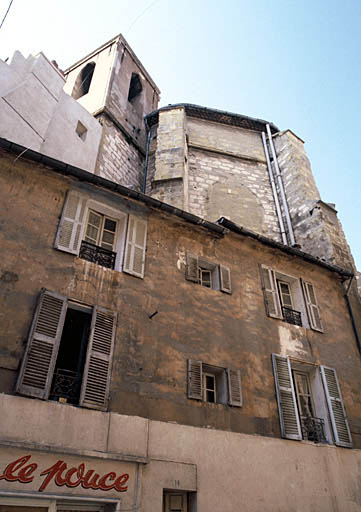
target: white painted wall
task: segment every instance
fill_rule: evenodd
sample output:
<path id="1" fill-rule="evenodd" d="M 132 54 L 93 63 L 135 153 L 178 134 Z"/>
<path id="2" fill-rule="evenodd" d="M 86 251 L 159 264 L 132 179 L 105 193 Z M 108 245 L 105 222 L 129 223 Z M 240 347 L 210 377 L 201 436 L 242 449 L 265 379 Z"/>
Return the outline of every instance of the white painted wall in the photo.
<path id="1" fill-rule="evenodd" d="M 94 62 L 95 66 L 89 92 L 77 100 L 79 104 L 83 106 L 88 112 L 93 113 L 104 107 L 106 104 L 106 98 L 109 88 L 109 84 L 116 54 L 117 46 L 117 39 L 113 41 L 114 42 L 97 53 L 86 58 L 77 65 L 74 65 L 67 74 L 64 90 L 67 94 L 71 96 L 77 77 L 88 63 Z"/>
<path id="2" fill-rule="evenodd" d="M 26 447 L 28 451 L 44 449 L 47 453 L 56 452 L 117 460 L 129 460 L 133 456 L 135 464 L 142 457 L 144 462 L 139 489 L 139 512 L 161 511 L 163 489 L 197 491 L 197 512 L 222 511 L 262 512 L 266 511 L 291 512 L 361 512 L 361 451 L 341 448 L 333 446 L 247 435 L 149 420 L 142 418 L 89 410 L 64 404 L 0 394 L 0 447 Z"/>
<path id="3" fill-rule="evenodd" d="M 10 141 L 60 160 L 69 164 L 94 172 L 95 164 L 101 137 L 102 128 L 96 120 L 75 100 L 66 94 L 63 90 L 65 79 L 56 67 L 41 53 L 35 56 L 23 57 L 20 52 L 15 52 L 10 64 L 0 61 L 0 136 Z M 85 140 L 81 139 L 75 131 L 79 120 L 87 129 Z"/>

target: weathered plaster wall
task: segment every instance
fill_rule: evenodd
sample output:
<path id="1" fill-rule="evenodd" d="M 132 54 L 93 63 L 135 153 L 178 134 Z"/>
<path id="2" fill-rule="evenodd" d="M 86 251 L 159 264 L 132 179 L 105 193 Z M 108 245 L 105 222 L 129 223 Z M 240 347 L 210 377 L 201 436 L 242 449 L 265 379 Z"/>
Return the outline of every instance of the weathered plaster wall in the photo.
<path id="1" fill-rule="evenodd" d="M 174 218 L 149 211 L 143 206 L 107 192 L 102 195 L 97 188 L 73 183 L 69 179 L 22 160 L 15 162 L 6 155 L 3 159 L 0 190 L 4 196 L 1 202 L 1 217 L 7 219 L 0 236 L 4 254 L 0 266 L 0 276 L 6 286 L 2 287 L 3 303 L 1 307 L 0 374 L 1 390 L 12 393 L 38 293 L 42 286 L 89 304 L 97 304 L 120 313 L 114 356 L 110 406 L 112 411 L 159 420 L 243 433 L 279 437 L 279 423 L 270 356 L 272 352 L 284 354 L 313 363 L 336 367 L 355 445 L 361 447 L 359 356 L 352 331 L 341 284 L 336 274 L 248 239 L 229 235 L 219 238 Z M 52 248 L 66 191 L 74 185 L 123 210 L 148 216 L 148 238 L 145 275 L 143 280 L 93 264 Z M 325 331 L 321 333 L 266 317 L 258 264 L 263 264 L 297 278 L 301 277 L 314 283 Z M 242 371 L 244 405 L 241 409 L 191 400 L 186 395 L 188 358 L 225 368 L 234 366 Z M 233 293 L 229 295 L 186 281 L 184 267 L 186 250 L 209 261 L 228 266 L 231 270 Z M 155 310 L 157 315 L 148 319 Z"/>

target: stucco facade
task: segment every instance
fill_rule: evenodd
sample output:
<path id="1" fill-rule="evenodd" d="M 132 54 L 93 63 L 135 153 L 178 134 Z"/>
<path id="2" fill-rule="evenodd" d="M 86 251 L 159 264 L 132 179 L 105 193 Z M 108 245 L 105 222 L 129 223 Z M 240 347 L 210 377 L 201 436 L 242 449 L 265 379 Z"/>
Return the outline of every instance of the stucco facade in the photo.
<path id="1" fill-rule="evenodd" d="M 25 58 L 19 52 L 15 52 L 10 64 L 0 61 L 0 136 L 27 148 L 35 150 L 64 162 L 94 172 L 101 135 L 101 126 L 82 106 L 63 91 L 65 80 L 63 75 L 56 66 L 47 59 L 43 53 Z"/>
<path id="2" fill-rule="evenodd" d="M 280 245 L 272 246 L 272 241 L 206 222 L 135 192 L 79 170 L 66 176 L 54 160 L 42 165 L 34 152 L 15 160 L 9 147 L 1 153 L 1 217 L 7 219 L 1 234 L 2 255 L 0 272 L 2 289 L 0 366 L 1 410 L 8 412 L 0 428 L 1 447 L 0 504 L 7 507 L 20 497 L 23 505 L 75 510 L 80 501 L 94 507 L 108 506 L 143 511 L 163 510 L 168 496 L 186 496 L 189 511 L 224 510 L 311 510 L 360 511 L 361 426 L 360 421 L 360 358 L 344 295 L 343 281 L 350 278 L 351 273 Z M 95 311 L 95 307 L 116 320 L 108 369 L 109 387 L 102 403 L 95 403 L 89 376 L 78 405 L 67 400 L 64 394 L 55 398 L 53 385 L 49 394 L 36 397 L 23 379 L 32 377 L 27 349 L 29 332 L 42 288 L 65 300 L 70 308 Z M 72 215 L 67 212 L 69 197 L 77 197 L 86 210 L 99 212 L 128 225 L 127 234 L 138 224 L 147 228 L 141 267 L 129 264 L 129 234 L 122 246 L 122 231 L 118 229 L 116 250 L 124 255 L 123 261 L 116 257 L 114 269 L 86 260 L 63 241 L 61 228 Z M 324 423 L 325 442 L 283 439 L 277 397 L 277 378 L 272 367 L 272 354 L 289 361 L 293 372 L 302 371 L 310 376 L 315 410 Z M 302 327 L 268 315 L 263 269 L 271 269 L 291 285 L 294 302 L 300 309 Z M 321 367 L 336 370 L 350 431 L 351 448 L 339 447 L 321 381 Z M 202 363 L 204 372 L 215 376 L 219 398 L 213 402 L 190 394 L 192 383 L 189 361 Z M 312 284 L 323 328 L 312 323 L 302 293 L 300 279 Z M 213 269 L 212 287 L 194 281 L 189 268 L 190 255 L 198 258 L 198 267 Z M 240 389 L 226 390 L 230 376 L 240 375 Z M 22 468 L 34 464 L 21 475 L 34 478 L 26 484 L 18 479 Z M 225 268 L 228 282 L 213 277 Z M 89 470 L 99 475 L 91 488 Z M 88 233 L 85 212 L 81 239 Z"/>

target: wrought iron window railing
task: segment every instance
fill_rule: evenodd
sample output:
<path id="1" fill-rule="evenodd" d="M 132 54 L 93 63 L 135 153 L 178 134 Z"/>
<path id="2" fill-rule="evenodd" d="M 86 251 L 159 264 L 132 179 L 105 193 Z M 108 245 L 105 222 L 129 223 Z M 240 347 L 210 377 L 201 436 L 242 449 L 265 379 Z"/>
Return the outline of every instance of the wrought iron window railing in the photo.
<path id="1" fill-rule="evenodd" d="M 324 420 L 320 418 L 310 417 L 303 417 L 301 422 L 302 424 L 302 430 L 303 438 L 317 443 L 323 442 L 327 442 L 325 434 Z"/>
<path id="2" fill-rule="evenodd" d="M 80 391 L 81 379 L 81 375 L 77 372 L 72 371 L 58 368 L 54 373 L 51 392 L 50 397 L 54 399 L 65 398 L 68 402 L 73 403 L 77 403 L 79 399 Z"/>
<path id="3" fill-rule="evenodd" d="M 291 324 L 295 325 L 302 326 L 302 324 L 301 313 L 297 311 L 287 307 L 282 306 L 282 310 L 284 321 Z"/>
<path id="4" fill-rule="evenodd" d="M 93 244 L 89 242 L 83 240 L 80 247 L 79 257 L 86 260 L 108 268 L 114 269 L 116 254 L 115 252 L 109 250 Z"/>

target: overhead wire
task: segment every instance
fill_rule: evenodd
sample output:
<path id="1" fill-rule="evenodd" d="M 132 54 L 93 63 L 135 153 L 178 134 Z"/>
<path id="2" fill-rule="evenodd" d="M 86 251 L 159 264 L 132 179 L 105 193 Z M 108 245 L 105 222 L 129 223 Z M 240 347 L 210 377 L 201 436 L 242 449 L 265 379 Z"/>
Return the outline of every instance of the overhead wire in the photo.
<path id="1" fill-rule="evenodd" d="M 128 34 L 131 29 L 140 18 L 151 8 L 160 0 L 155 0 L 149 4 L 133 21 L 128 28 L 125 33 Z"/>
<path id="2" fill-rule="evenodd" d="M 4 16 L 0 25 L 0 30 L 1 28 L 2 27 L 5 20 L 8 14 L 10 9 L 13 2 L 13 0 L 11 0 L 8 7 L 6 12 Z"/>

